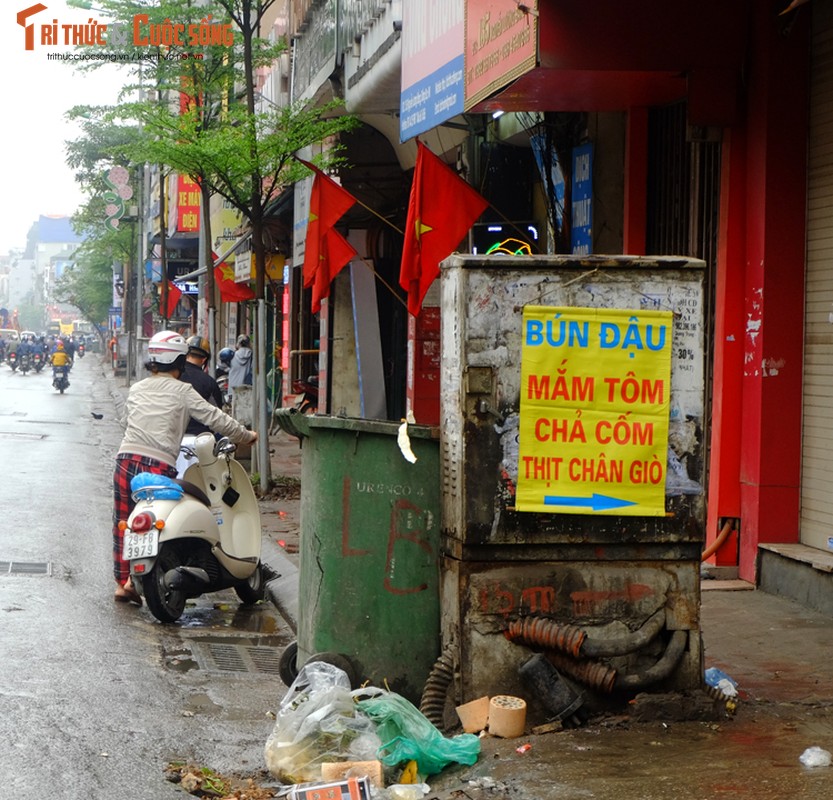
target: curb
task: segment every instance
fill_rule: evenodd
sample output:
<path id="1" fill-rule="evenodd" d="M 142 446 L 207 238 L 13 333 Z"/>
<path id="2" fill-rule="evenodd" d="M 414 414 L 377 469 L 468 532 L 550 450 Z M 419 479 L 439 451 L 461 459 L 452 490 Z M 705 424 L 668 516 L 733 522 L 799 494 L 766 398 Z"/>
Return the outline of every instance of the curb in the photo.
<path id="1" fill-rule="evenodd" d="M 272 572 L 272 577 L 266 582 L 266 593 L 268 597 L 292 631 L 297 634 L 298 610 L 299 606 L 298 591 L 299 582 L 298 567 L 284 555 L 280 551 L 277 547 L 270 546 L 268 538 L 264 537 L 262 556 L 262 562 L 267 572 Z"/>

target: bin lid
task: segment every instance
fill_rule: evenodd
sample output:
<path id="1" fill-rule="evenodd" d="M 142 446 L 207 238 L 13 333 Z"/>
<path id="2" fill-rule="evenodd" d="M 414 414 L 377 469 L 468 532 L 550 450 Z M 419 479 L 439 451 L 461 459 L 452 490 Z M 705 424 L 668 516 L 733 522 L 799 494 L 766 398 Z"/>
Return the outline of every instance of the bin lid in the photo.
<path id="1" fill-rule="evenodd" d="M 352 432 L 392 436 L 396 436 L 402 423 L 391 421 L 315 414 L 304 417 L 310 429 L 342 430 Z M 408 435 L 412 438 L 440 439 L 440 428 L 435 426 L 408 424 Z M 297 417 L 293 417 L 293 422 L 297 422 Z"/>

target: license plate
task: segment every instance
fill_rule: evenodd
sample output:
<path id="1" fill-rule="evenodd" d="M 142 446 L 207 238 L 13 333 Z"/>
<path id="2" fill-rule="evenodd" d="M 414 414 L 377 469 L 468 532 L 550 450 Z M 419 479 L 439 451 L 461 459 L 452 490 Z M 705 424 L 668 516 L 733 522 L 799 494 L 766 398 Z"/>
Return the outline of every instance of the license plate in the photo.
<path id="1" fill-rule="evenodd" d="M 123 550 L 123 558 L 126 560 L 131 560 L 155 557 L 158 552 L 158 538 L 159 532 L 157 528 L 153 528 L 146 533 L 139 534 L 128 531 L 124 531 Z"/>

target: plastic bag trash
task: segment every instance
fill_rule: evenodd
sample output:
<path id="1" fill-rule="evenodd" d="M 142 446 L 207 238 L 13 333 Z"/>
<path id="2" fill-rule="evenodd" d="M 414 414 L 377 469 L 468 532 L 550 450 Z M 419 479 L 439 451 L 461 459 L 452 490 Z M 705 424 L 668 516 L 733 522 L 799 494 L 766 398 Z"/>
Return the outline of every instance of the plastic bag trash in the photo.
<path id="1" fill-rule="evenodd" d="M 738 695 L 737 686 L 737 682 L 725 673 L 717 668 L 712 667 L 705 671 L 705 680 L 708 685 L 721 691 L 728 697 L 735 697 Z"/>
<path id="2" fill-rule="evenodd" d="M 378 689 L 363 689 L 356 692 L 357 696 L 366 697 L 358 702 L 359 710 L 376 723 L 378 735 L 383 743 L 376 754 L 385 766 L 392 766 L 412 760 L 416 760 L 419 775 L 424 776 L 436 774 L 453 762 L 471 765 L 476 762 L 480 751 L 480 742 L 477 736 L 466 733 L 447 738 L 410 702 L 398 694 Z M 367 698 L 368 691 L 377 693 Z"/>
<path id="3" fill-rule="evenodd" d="M 807 767 L 825 767 L 830 766 L 833 759 L 830 752 L 818 746 L 813 746 L 806 749 L 800 757 L 800 762 Z"/>
<path id="4" fill-rule="evenodd" d="M 134 499 L 143 500 L 151 497 L 167 500 L 179 500 L 184 494 L 183 488 L 167 476 L 153 473 L 142 472 L 137 474 L 131 479 L 130 488 Z"/>
<path id="5" fill-rule="evenodd" d="M 321 763 L 326 762 L 373 760 L 381 744 L 374 722 L 357 711 L 353 698 L 349 678 L 343 670 L 327 662 L 313 662 L 302 667 L 280 704 L 274 727 L 265 744 L 265 758 L 267 767 L 271 774 L 283 782 L 292 784 L 322 780 Z"/>
<path id="6" fill-rule="evenodd" d="M 429 785 L 422 783 L 416 784 L 394 784 L 388 787 L 391 800 L 422 800 L 430 791 Z"/>

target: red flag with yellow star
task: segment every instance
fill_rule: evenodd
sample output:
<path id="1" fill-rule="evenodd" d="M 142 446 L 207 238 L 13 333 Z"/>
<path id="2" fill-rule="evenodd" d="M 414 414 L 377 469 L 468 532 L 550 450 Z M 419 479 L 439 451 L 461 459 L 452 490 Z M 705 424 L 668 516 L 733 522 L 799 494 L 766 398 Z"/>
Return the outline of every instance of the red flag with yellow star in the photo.
<path id="1" fill-rule="evenodd" d="M 167 284 L 167 307 L 165 317 L 166 319 L 170 319 L 173 315 L 182 295 L 182 291 L 172 282 L 169 280 Z"/>
<path id="2" fill-rule="evenodd" d="M 248 282 L 243 282 L 239 283 L 235 282 L 235 276 L 234 269 L 223 261 L 222 263 L 214 267 L 215 282 L 219 290 L 221 302 L 227 303 L 240 302 L 244 302 L 255 298 L 255 293 L 251 288 Z M 213 253 L 212 258 L 217 258 Z"/>
<path id="3" fill-rule="evenodd" d="M 311 163 L 297 159 L 315 173 L 310 196 L 310 206 L 306 237 L 303 270 L 303 282 L 305 288 L 313 287 L 313 313 L 320 309 L 320 300 L 328 296 L 330 283 L 356 252 L 338 232 L 333 229 L 336 223 L 356 201 L 350 193 Z"/>
<path id="4" fill-rule="evenodd" d="M 489 204 L 484 198 L 418 140 L 418 151 L 410 197 L 400 273 L 400 286 L 408 292 L 408 310 L 414 317 L 419 314 L 425 294 L 439 273 L 439 263 L 452 252 Z"/>
<path id="5" fill-rule="evenodd" d="M 315 273 L 312 288 L 311 307 L 312 313 L 317 313 L 321 307 L 321 301 L 329 295 L 330 284 L 339 271 L 357 255 L 357 251 L 337 230 L 330 228 L 324 232 L 319 243 L 319 260 L 318 267 Z"/>

